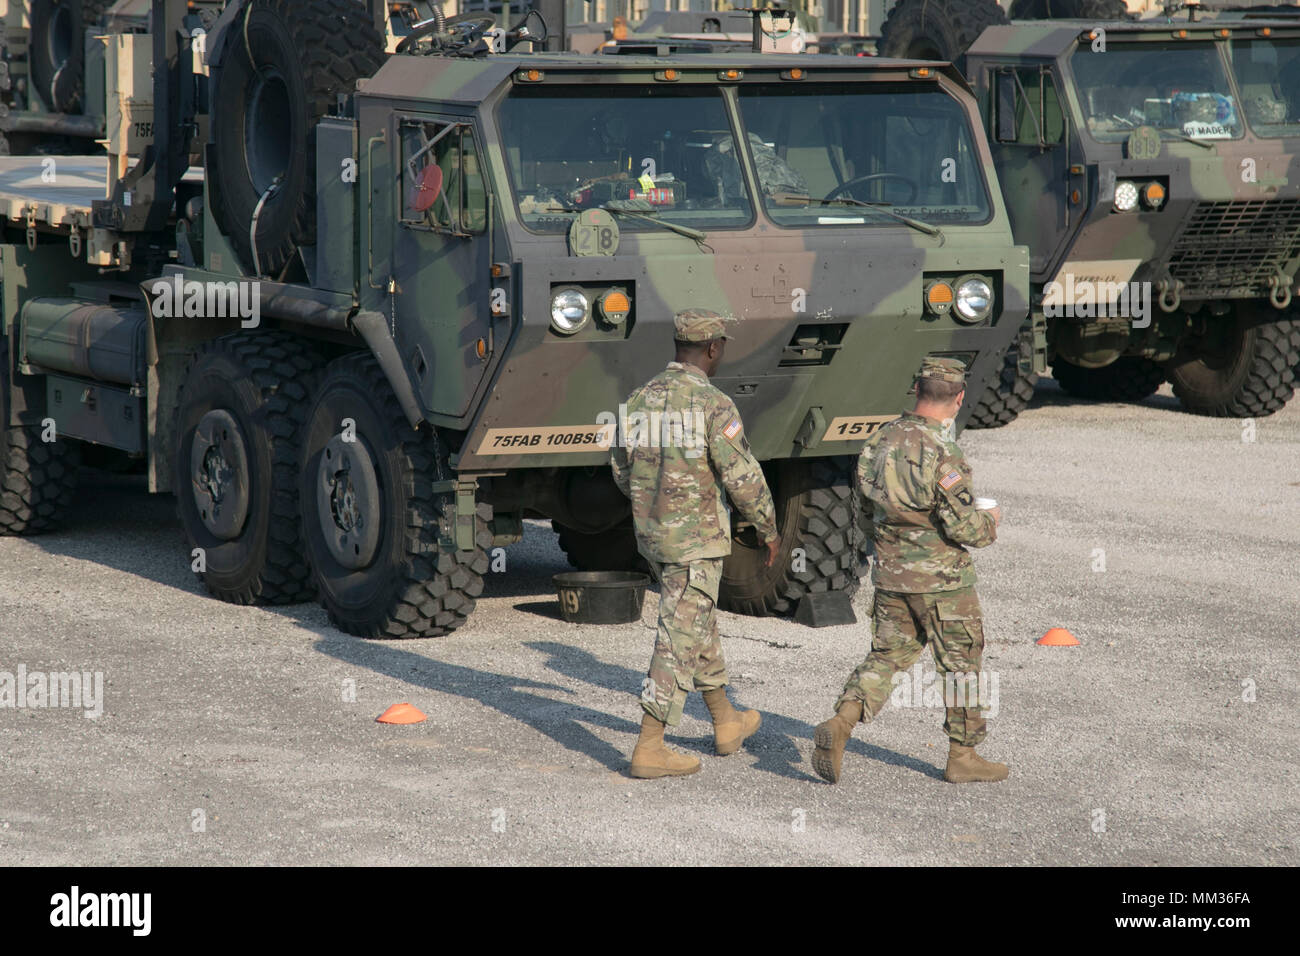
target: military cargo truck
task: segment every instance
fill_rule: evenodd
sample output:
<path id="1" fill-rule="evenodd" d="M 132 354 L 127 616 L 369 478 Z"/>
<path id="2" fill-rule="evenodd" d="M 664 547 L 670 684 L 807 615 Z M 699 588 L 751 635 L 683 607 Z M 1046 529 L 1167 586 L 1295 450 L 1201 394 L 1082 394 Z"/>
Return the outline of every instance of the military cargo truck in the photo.
<path id="1" fill-rule="evenodd" d="M 1300 148 L 1289 63 L 1300 32 L 1283 22 L 1076 20 L 1001 23 L 1001 11 L 989 0 L 945 0 L 966 13 L 954 22 L 980 27 L 957 32 L 920 19 L 921 0 L 903 0 L 890 15 L 915 29 L 883 36 L 881 49 L 958 59 L 977 94 L 1016 237 L 1030 247 L 1035 318 L 1007 359 L 1002 375 L 973 412 L 971 423 L 989 426 L 1009 422 L 1027 403 L 1035 376 L 1049 364 L 1063 389 L 1081 397 L 1136 400 L 1151 394 L 1168 378 L 1185 408 L 1198 414 L 1240 417 L 1270 415 L 1292 397 L 1300 361 L 1300 333 L 1292 305 L 1300 259 Z M 1129 292 L 1149 295 L 1150 309 L 1131 308 Z"/>
<path id="2" fill-rule="evenodd" d="M 608 444 L 627 436 L 619 405 L 672 357 L 672 313 L 687 307 L 716 308 L 738 320 L 717 385 L 734 399 L 773 489 L 785 553 L 770 570 L 750 529 L 738 523 L 721 593 L 726 607 L 752 614 L 783 613 L 809 592 L 855 589 L 862 542 L 853 512 L 852 464 L 866 436 L 906 407 L 913 373 L 927 354 L 967 359 L 975 385 L 990 378 L 1028 310 L 1028 251 L 1014 242 L 973 97 L 954 69 L 907 61 L 744 54 L 659 58 L 531 53 L 522 22 L 503 26 L 500 53 L 481 15 L 412 30 L 392 56 L 372 14 L 350 0 L 261 0 L 228 6 L 204 36 L 184 29 L 185 2 L 154 0 L 152 45 L 155 140 L 125 175 L 96 179 L 98 158 L 61 158 L 55 181 L 32 180 L 34 158 L 0 160 L 3 430 L 0 531 L 25 534 L 53 527 L 74 493 L 78 455 L 112 448 L 139 464 L 152 491 L 175 494 L 190 563 L 214 597 L 239 603 L 321 600 L 340 629 L 369 637 L 440 636 L 467 620 L 494 548 L 520 539 L 524 517 L 552 518 L 574 563 L 611 566 L 636 560 L 627 505 L 609 475 Z M 658 432 L 662 440 L 691 440 L 689 419 Z"/>

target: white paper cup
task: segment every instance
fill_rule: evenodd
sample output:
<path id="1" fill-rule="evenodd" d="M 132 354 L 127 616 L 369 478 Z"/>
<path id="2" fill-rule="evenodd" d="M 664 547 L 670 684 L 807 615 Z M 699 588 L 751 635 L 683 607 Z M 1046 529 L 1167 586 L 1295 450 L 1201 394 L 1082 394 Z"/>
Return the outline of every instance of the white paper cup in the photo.
<path id="1" fill-rule="evenodd" d="M 991 510 L 997 507 L 997 501 L 991 498 L 977 497 L 974 501 L 974 507 L 978 510 Z"/>

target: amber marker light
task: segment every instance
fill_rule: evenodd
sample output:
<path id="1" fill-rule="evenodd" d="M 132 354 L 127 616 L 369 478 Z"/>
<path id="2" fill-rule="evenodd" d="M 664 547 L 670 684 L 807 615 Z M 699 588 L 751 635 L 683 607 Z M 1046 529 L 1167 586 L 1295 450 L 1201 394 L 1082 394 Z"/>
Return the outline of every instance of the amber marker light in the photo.
<path id="1" fill-rule="evenodd" d="M 801 68 L 793 68 L 793 69 L 782 71 L 780 75 L 782 79 L 789 80 L 802 80 L 804 77 L 804 70 Z"/>
<path id="2" fill-rule="evenodd" d="M 476 344 L 476 351 L 477 357 L 481 360 L 486 358 L 487 352 L 487 344 L 485 339 L 479 338 Z"/>
<path id="3" fill-rule="evenodd" d="M 1144 202 L 1149 208 L 1156 209 L 1160 208 L 1164 204 L 1166 197 L 1166 191 L 1162 184 L 1158 182 L 1150 182 L 1142 189 L 1142 198 Z"/>
<path id="4" fill-rule="evenodd" d="M 630 312 L 630 299 L 622 289 L 610 289 L 599 298 L 598 302 L 602 317 L 612 325 L 621 325 L 627 318 Z"/>
<path id="5" fill-rule="evenodd" d="M 930 312 L 937 315 L 944 315 L 951 309 L 954 299 L 954 292 L 952 286 L 946 282 L 938 280 L 931 283 L 925 290 L 925 303 Z"/>
<path id="6" fill-rule="evenodd" d="M 675 69 L 666 69 L 666 70 L 655 72 L 655 79 L 662 81 L 676 81 L 679 77 L 679 72 Z"/>
<path id="7" fill-rule="evenodd" d="M 743 76 L 743 71 L 736 69 L 719 70 L 718 79 L 726 81 L 735 81 L 740 80 Z"/>

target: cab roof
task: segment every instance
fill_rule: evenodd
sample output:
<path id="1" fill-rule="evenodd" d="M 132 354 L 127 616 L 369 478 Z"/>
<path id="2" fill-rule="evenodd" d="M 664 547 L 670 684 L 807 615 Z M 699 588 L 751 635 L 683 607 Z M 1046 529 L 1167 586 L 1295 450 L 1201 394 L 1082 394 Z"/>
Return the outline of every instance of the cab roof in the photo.
<path id="1" fill-rule="evenodd" d="M 997 56 L 1014 55 L 1056 58 L 1079 44 L 1082 38 L 1098 27 L 1103 28 L 1108 36 L 1128 42 L 1146 40 L 1150 42 L 1179 38 L 1191 41 L 1220 39 L 1219 31 L 1228 31 L 1228 37 L 1254 38 L 1262 28 L 1268 27 L 1275 38 L 1300 36 L 1300 22 L 1292 18 L 1266 19 L 1262 18 L 1234 19 L 1206 19 L 1190 22 L 1184 20 L 1166 21 L 1107 21 L 1085 20 L 1016 21 L 986 28 L 967 51 L 968 56 Z"/>
<path id="2" fill-rule="evenodd" d="M 600 77 L 602 82 L 614 81 L 617 76 L 626 76 L 626 82 L 673 82 L 655 80 L 654 74 L 669 69 L 677 70 L 683 82 L 735 83 L 717 79 L 718 71 L 735 68 L 746 72 L 745 82 L 759 77 L 776 80 L 782 71 L 803 70 L 804 80 L 787 82 L 818 82 L 820 78 L 842 82 L 846 72 L 867 75 L 885 72 L 903 74 L 924 67 L 965 87 L 964 77 L 950 64 L 919 60 L 870 57 L 742 52 L 685 54 L 667 57 L 640 55 L 587 55 L 567 53 L 498 54 L 475 59 L 451 56 L 392 55 L 372 78 L 360 81 L 360 95 L 399 99 L 430 99 L 471 104 L 481 102 L 520 71 L 540 70 L 544 77 L 537 86 L 556 81 L 569 82 L 583 75 Z M 932 82 L 918 77 L 916 82 Z"/>

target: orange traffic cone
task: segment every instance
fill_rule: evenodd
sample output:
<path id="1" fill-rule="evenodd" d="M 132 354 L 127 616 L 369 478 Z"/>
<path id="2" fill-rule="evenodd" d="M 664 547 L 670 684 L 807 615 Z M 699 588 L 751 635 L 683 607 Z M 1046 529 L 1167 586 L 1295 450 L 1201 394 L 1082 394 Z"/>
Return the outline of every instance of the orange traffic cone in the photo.
<path id="1" fill-rule="evenodd" d="M 427 719 L 425 714 L 407 702 L 403 702 L 390 707 L 375 720 L 378 722 L 392 724 L 412 724 L 421 722 Z"/>
<path id="2" fill-rule="evenodd" d="M 1069 630 L 1059 627 L 1053 627 L 1046 632 L 1036 643 L 1043 646 L 1077 646 L 1081 643 Z"/>

